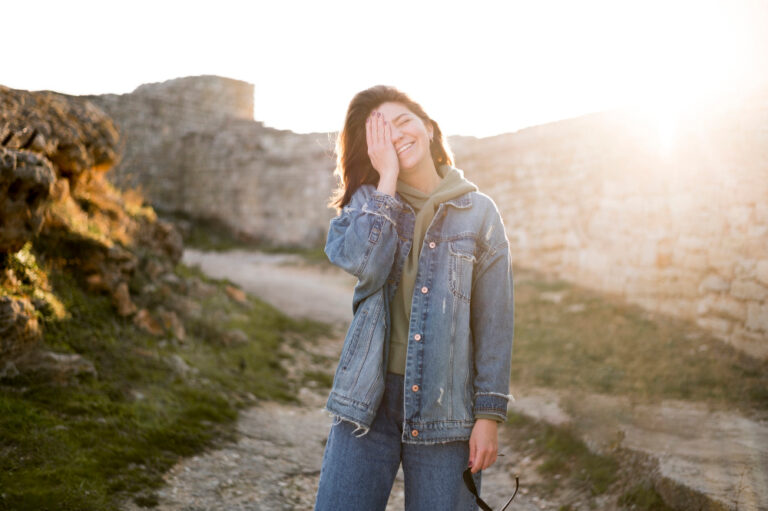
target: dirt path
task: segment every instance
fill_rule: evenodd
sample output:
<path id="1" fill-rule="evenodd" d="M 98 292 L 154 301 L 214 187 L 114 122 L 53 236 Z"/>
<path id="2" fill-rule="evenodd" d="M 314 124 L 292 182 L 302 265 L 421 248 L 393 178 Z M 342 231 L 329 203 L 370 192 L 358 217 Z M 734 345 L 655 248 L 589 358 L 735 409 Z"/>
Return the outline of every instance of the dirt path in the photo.
<path id="1" fill-rule="evenodd" d="M 228 279 L 240 286 L 246 291 L 266 301 L 290 316 L 310 318 L 319 321 L 338 324 L 348 323 L 352 318 L 351 295 L 356 281 L 354 277 L 334 268 L 317 265 L 307 265 L 300 256 L 289 254 L 271 254 L 239 250 L 224 252 L 203 252 L 186 248 L 183 258 L 184 263 L 191 266 L 198 266 L 209 276 Z"/>
<path id="2" fill-rule="evenodd" d="M 733 413 L 712 412 L 696 404 L 669 401 L 656 406 L 634 406 L 626 399 L 609 396 L 557 393 L 549 389 L 516 389 L 518 398 L 512 409 L 554 424 L 569 423 L 591 447 L 601 449 L 612 445 L 649 456 L 658 464 L 662 484 L 656 486 L 681 509 L 728 509 L 747 510 L 768 509 L 768 422 L 750 420 Z M 267 403 L 241 413 L 237 427 L 241 437 L 236 444 L 179 462 L 166 476 L 168 484 L 160 493 L 160 510 L 279 510 L 312 509 L 325 440 L 332 420 L 322 409 L 328 391 L 305 388 L 300 391 L 302 406 Z M 187 249 L 183 262 L 198 266 L 209 275 L 230 280 L 294 317 L 306 317 L 335 324 L 336 337 L 294 352 L 294 365 L 289 371 L 305 368 L 314 352 L 329 362 L 321 369 L 331 374 L 340 351 L 344 332 L 351 317 L 351 295 L 355 280 L 339 270 L 303 263 L 301 257 L 238 251 L 211 254 Z M 515 473 L 521 474 L 521 493 L 510 510 L 613 508 L 607 501 L 583 500 L 581 496 L 560 492 L 556 502 L 528 490 L 528 484 L 539 483 L 535 460 L 511 449 L 510 429 L 500 428 L 501 449 L 506 455 L 484 474 L 482 494 L 491 505 L 499 506 L 510 494 Z M 387 510 L 403 510 L 402 472 L 398 474 Z"/>

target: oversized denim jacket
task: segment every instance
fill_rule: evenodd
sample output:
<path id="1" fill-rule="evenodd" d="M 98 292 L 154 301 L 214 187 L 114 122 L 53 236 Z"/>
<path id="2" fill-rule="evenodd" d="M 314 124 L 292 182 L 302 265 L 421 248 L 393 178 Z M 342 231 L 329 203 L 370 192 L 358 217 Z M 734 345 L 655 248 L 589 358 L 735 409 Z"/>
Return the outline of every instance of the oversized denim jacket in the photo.
<path id="1" fill-rule="evenodd" d="M 404 418 L 402 442 L 416 444 L 430 444 L 469 439 L 477 413 L 490 414 L 505 420 L 509 395 L 510 365 L 513 337 L 513 280 L 509 244 L 498 209 L 490 197 L 480 192 L 469 192 L 454 199 L 441 203 L 424 237 L 413 294 L 404 380 Z M 389 309 L 412 243 L 415 215 L 412 207 L 403 200 L 378 191 L 373 185 L 365 184 L 356 191 L 338 216 L 331 220 L 325 251 L 330 261 L 358 278 L 353 295 L 353 319 L 348 329 L 325 409 L 338 419 L 354 423 L 362 436 L 368 432 L 383 396 L 389 349 L 390 316 Z"/>

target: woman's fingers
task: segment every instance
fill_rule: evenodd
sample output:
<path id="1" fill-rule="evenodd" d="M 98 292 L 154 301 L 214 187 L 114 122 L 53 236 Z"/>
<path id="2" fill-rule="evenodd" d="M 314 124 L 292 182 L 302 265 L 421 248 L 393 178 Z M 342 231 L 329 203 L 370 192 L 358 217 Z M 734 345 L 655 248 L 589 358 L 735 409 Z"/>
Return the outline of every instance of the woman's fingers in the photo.
<path id="1" fill-rule="evenodd" d="M 373 137 L 372 132 L 372 118 L 370 115 L 366 121 L 366 141 L 369 153 L 370 155 Z"/>
<path id="2" fill-rule="evenodd" d="M 377 145 L 381 145 L 382 131 L 382 123 L 383 121 L 381 117 L 380 113 L 377 112 L 374 121 L 374 140 Z"/>
<path id="3" fill-rule="evenodd" d="M 491 466 L 496 460 L 496 454 L 495 450 L 489 450 L 484 454 L 483 459 L 483 463 L 481 469 L 482 470 L 487 468 Z"/>
<path id="4" fill-rule="evenodd" d="M 496 450 L 487 449 L 489 450 L 478 449 L 476 452 L 471 468 L 471 472 L 474 473 L 487 468 L 494 464 L 497 458 Z M 472 456 L 470 454 L 470 460 L 472 460 Z"/>

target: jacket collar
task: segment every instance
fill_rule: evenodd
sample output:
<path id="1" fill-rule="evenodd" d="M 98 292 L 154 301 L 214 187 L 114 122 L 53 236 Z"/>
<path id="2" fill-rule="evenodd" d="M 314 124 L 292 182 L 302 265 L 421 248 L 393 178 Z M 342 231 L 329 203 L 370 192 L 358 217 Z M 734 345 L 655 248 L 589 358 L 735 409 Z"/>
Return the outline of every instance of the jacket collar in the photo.
<path id="1" fill-rule="evenodd" d="M 455 207 L 460 208 L 466 208 L 472 206 L 472 201 L 471 196 L 472 192 L 471 191 L 452 199 L 448 200 L 443 203 L 445 204 L 449 204 Z"/>
<path id="2" fill-rule="evenodd" d="M 455 198 L 446 201 L 440 204 L 441 207 L 444 204 L 448 204 L 461 209 L 468 208 L 472 206 L 472 201 L 471 197 L 472 191 L 469 191 Z M 399 192 L 396 192 L 396 196 L 399 201 L 405 205 L 407 204 L 405 200 L 400 196 Z M 406 207 L 413 213 L 413 209 L 408 204 Z"/>

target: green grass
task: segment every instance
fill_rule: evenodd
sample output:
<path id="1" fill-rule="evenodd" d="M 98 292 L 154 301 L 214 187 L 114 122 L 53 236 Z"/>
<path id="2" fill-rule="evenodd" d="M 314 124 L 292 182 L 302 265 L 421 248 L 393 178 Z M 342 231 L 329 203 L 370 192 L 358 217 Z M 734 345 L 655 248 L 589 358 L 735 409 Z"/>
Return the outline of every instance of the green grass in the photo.
<path id="1" fill-rule="evenodd" d="M 234 437 L 233 423 L 238 409 L 258 399 L 295 400 L 296 382 L 289 382 L 280 365 L 278 347 L 287 332 L 297 332 L 308 338 L 329 332 L 326 326 L 308 321 L 296 322 L 260 301 L 250 298 L 247 304 L 234 303 L 223 291 L 224 281 L 211 281 L 192 269 L 180 266 L 177 273 L 206 282 L 214 291 L 198 299 L 203 314 L 189 314 L 186 339 L 181 343 L 165 336 L 155 337 L 140 330 L 128 319 L 117 317 L 108 297 L 84 293 L 69 273 L 52 273 L 53 290 L 69 313 L 67 320 L 43 319 L 44 341 L 48 348 L 60 352 L 78 353 L 93 362 L 99 377 L 83 377 L 67 386 L 56 386 L 31 376 L 0 387 L 0 510 L 115 510 L 120 500 L 131 496 L 138 504 L 151 505 L 158 500 L 153 491 L 163 484 L 162 475 L 180 459 Z M 231 327 L 246 333 L 247 342 L 228 345 L 222 342 Z M 185 375 L 173 369 L 172 356 L 178 356 L 192 369 Z"/>
<path id="2" fill-rule="evenodd" d="M 619 504 L 627 508 L 639 511 L 672 511 L 672 509 L 667 505 L 656 491 L 651 485 L 647 484 L 638 484 L 633 487 L 622 494 L 619 499 Z"/>
<path id="3" fill-rule="evenodd" d="M 516 317 L 514 354 L 512 360 L 512 378 L 515 385 L 532 385 L 631 396 L 638 399 L 655 400 L 668 398 L 715 403 L 744 410 L 768 410 L 768 364 L 748 357 L 687 321 L 649 313 L 640 308 L 598 293 L 589 291 L 561 281 L 553 281 L 528 271 L 519 271 L 515 287 Z M 561 303 L 554 303 L 541 297 L 544 292 L 564 292 Z M 568 311 L 573 306 L 583 307 L 582 311 Z"/>
<path id="4" fill-rule="evenodd" d="M 325 372 L 317 371 L 305 371 L 303 374 L 303 383 L 306 384 L 310 382 L 314 382 L 314 383 L 321 388 L 325 388 L 330 389 L 333 383 L 333 375 Z"/>
<path id="5" fill-rule="evenodd" d="M 560 427 L 537 421 L 517 413 L 508 413 L 507 427 L 512 428 L 514 432 L 512 436 L 520 444 L 516 446 L 519 451 L 526 452 L 541 460 L 537 470 L 545 477 L 544 490 L 549 493 L 556 489 L 562 477 L 571 479 L 573 484 L 586 489 L 593 495 L 599 495 L 605 493 L 617 479 L 617 475 L 619 463 L 613 456 L 597 454 L 589 450 L 576 433 L 565 427 Z"/>

